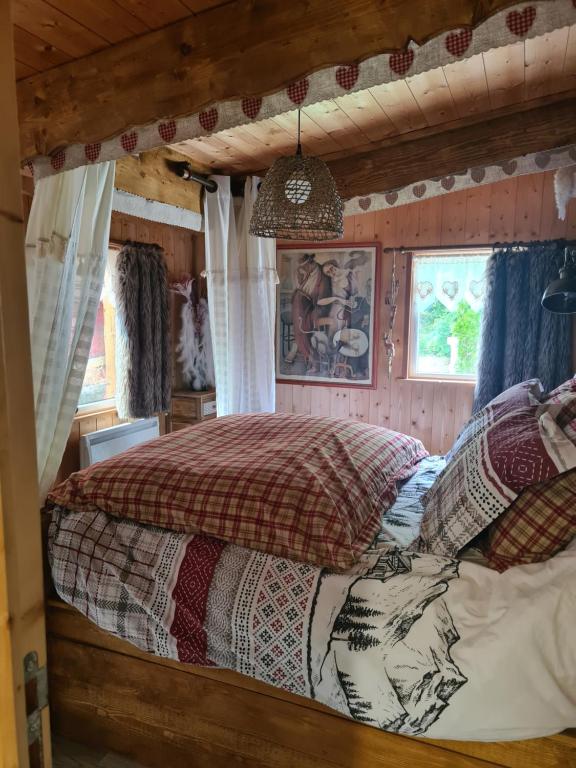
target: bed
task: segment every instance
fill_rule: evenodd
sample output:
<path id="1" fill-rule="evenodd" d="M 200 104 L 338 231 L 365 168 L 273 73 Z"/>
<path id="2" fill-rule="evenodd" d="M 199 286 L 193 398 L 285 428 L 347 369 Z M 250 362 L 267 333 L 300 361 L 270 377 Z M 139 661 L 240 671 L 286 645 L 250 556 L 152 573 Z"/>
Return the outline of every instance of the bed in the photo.
<path id="1" fill-rule="evenodd" d="M 383 508 L 375 538 L 349 569 L 331 569 L 227 542 L 199 532 L 168 530 L 82 503 L 75 510 L 53 504 L 49 540 L 50 566 L 57 592 L 72 608 L 53 603 L 48 616 L 55 696 L 51 698 L 57 731 L 124 751 L 152 765 L 197 765 L 543 765 L 573 765 L 575 752 L 571 735 L 554 735 L 576 722 L 576 646 L 569 638 L 576 596 L 576 549 L 569 548 L 548 562 L 512 569 L 501 575 L 485 567 L 475 550 L 455 559 L 411 550 L 422 516 L 421 497 L 444 467 L 441 457 L 423 457 L 417 447 L 410 453 L 410 470 L 397 461 L 394 497 Z M 539 762 L 529 762 L 533 745 Z"/>

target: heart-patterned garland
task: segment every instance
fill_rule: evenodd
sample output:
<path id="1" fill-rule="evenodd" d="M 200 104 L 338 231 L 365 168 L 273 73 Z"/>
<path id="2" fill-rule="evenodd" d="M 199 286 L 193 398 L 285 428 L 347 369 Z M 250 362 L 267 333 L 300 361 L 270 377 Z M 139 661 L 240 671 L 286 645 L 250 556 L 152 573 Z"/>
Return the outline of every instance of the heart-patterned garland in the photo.
<path id="1" fill-rule="evenodd" d="M 56 171 L 61 170 L 65 164 L 66 154 L 64 150 L 58 150 L 51 156 L 50 160 L 52 168 Z"/>
<path id="2" fill-rule="evenodd" d="M 205 131 L 209 132 L 213 131 L 217 124 L 218 120 L 218 113 L 217 109 L 213 107 L 200 113 L 198 117 L 199 122 L 201 126 Z"/>
<path id="3" fill-rule="evenodd" d="M 415 185 L 413 188 L 413 194 L 419 199 L 423 197 L 426 191 L 426 184 L 422 183 L 421 184 Z"/>
<path id="4" fill-rule="evenodd" d="M 536 8 L 532 6 L 528 6 L 521 12 L 515 10 L 510 12 L 506 17 L 506 24 L 511 33 L 519 37 L 525 37 L 533 25 L 536 18 Z"/>
<path id="5" fill-rule="evenodd" d="M 366 211 L 370 208 L 371 204 L 371 198 L 369 197 L 363 197 L 365 198 L 360 198 L 358 199 L 358 203 L 361 209 L 365 211 Z"/>
<path id="6" fill-rule="evenodd" d="M 351 90 L 357 82 L 359 75 L 359 65 L 356 64 L 340 66 L 336 69 L 335 77 L 338 84 L 341 88 L 347 91 Z"/>
<path id="7" fill-rule="evenodd" d="M 385 198 L 387 203 L 392 206 L 397 202 L 398 198 L 398 193 L 396 192 L 390 192 L 385 194 Z"/>
<path id="8" fill-rule="evenodd" d="M 390 55 L 389 62 L 390 69 L 398 75 L 405 75 L 411 67 L 414 60 L 414 51 L 410 49 L 395 53 Z"/>
<path id="9" fill-rule="evenodd" d="M 262 98 L 250 97 L 242 99 L 241 106 L 243 113 L 250 119 L 255 119 L 258 115 L 262 106 Z"/>
<path id="10" fill-rule="evenodd" d="M 442 178 L 440 183 L 441 183 L 442 188 L 446 190 L 446 191 L 450 191 L 454 186 L 455 182 L 455 177 L 453 176 L 449 176 Z"/>
<path id="11" fill-rule="evenodd" d="M 468 49 L 472 40 L 472 31 L 469 29 L 463 29 L 459 32 L 452 32 L 448 34 L 445 40 L 445 46 L 449 53 L 456 58 L 461 58 Z"/>
<path id="12" fill-rule="evenodd" d="M 171 120 L 166 122 L 160 123 L 158 127 L 158 132 L 162 140 L 167 143 L 171 143 L 175 137 L 177 128 L 175 120 Z"/>
<path id="13" fill-rule="evenodd" d="M 485 177 L 486 172 L 484 167 L 476 167 L 471 169 L 470 174 L 473 181 L 477 183 L 481 183 Z"/>
<path id="14" fill-rule="evenodd" d="M 511 175 L 515 173 L 517 169 L 517 163 L 514 159 L 500 164 L 500 168 L 508 175 Z"/>
<path id="15" fill-rule="evenodd" d="M 306 98 L 309 88 L 309 82 L 307 78 L 305 78 L 289 85 L 287 89 L 287 94 L 290 99 L 295 105 L 300 106 Z"/>
<path id="16" fill-rule="evenodd" d="M 551 158 L 551 154 L 548 152 L 541 152 L 536 154 L 535 158 L 535 162 L 537 166 L 542 169 L 546 168 L 550 162 Z"/>
<path id="17" fill-rule="evenodd" d="M 100 154 L 101 149 L 101 145 L 100 141 L 95 143 L 90 143 L 85 145 L 84 150 L 85 156 L 88 161 L 92 163 L 97 161 Z"/>
<path id="18" fill-rule="evenodd" d="M 125 152 L 130 153 L 134 152 L 137 146 L 138 142 L 138 135 L 134 130 L 130 133 L 126 133 L 121 135 L 120 142 L 122 147 Z"/>

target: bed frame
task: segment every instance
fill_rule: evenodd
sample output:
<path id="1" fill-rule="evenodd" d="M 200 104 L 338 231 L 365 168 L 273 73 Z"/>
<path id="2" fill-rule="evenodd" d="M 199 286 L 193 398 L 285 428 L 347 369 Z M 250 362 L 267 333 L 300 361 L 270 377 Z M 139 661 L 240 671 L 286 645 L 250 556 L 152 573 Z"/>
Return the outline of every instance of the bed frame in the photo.
<path id="1" fill-rule="evenodd" d="M 124 754 L 152 768 L 344 768 L 488 768 L 500 765 L 509 768 L 576 768 L 576 730 L 554 736 L 526 741 L 491 743 L 425 740 L 389 734 L 350 720 L 321 705 L 231 671 L 195 667 L 149 655 L 97 628 L 77 611 L 58 600 L 48 602 L 48 642 L 51 707 L 54 731 L 68 738 Z"/>

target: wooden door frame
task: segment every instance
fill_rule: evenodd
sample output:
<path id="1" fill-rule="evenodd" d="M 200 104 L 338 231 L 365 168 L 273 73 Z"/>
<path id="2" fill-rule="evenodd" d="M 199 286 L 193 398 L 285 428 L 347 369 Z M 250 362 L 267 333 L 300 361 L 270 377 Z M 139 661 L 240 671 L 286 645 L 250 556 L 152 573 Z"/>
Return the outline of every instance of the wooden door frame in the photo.
<path id="1" fill-rule="evenodd" d="M 34 403 L 29 334 L 21 181 L 19 162 L 19 140 L 10 0 L 0 0 L 0 106 L 4 129 L 0 149 L 0 319 L 0 768 L 50 768 L 51 758 L 49 715 L 47 707 L 40 712 L 41 738 L 29 751 L 27 709 L 34 711 L 34 684 L 25 685 L 24 660 L 28 653 L 36 653 L 39 667 L 46 667 L 46 651 L 41 532 L 36 457 Z"/>

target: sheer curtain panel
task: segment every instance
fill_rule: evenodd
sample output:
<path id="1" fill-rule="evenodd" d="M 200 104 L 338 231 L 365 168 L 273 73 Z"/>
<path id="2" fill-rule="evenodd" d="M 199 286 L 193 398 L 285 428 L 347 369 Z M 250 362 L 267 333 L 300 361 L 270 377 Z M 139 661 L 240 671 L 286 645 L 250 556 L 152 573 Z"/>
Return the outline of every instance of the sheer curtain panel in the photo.
<path id="1" fill-rule="evenodd" d="M 206 270 L 216 384 L 217 410 L 219 416 L 236 413 L 275 411 L 274 331 L 276 286 L 277 282 L 275 240 L 253 237 L 248 231 L 259 179 L 250 177 L 246 180 L 243 199 L 236 204 L 231 194 L 229 176 L 216 176 L 218 187 L 217 192 L 205 194 L 204 203 L 206 246 Z"/>
<path id="2" fill-rule="evenodd" d="M 108 248 L 114 179 L 114 162 L 80 168 L 42 179 L 36 184 L 26 237 L 26 258 L 36 421 L 38 465 L 41 500 L 45 497 L 57 474 L 79 398 L 90 348 L 103 281 Z"/>

